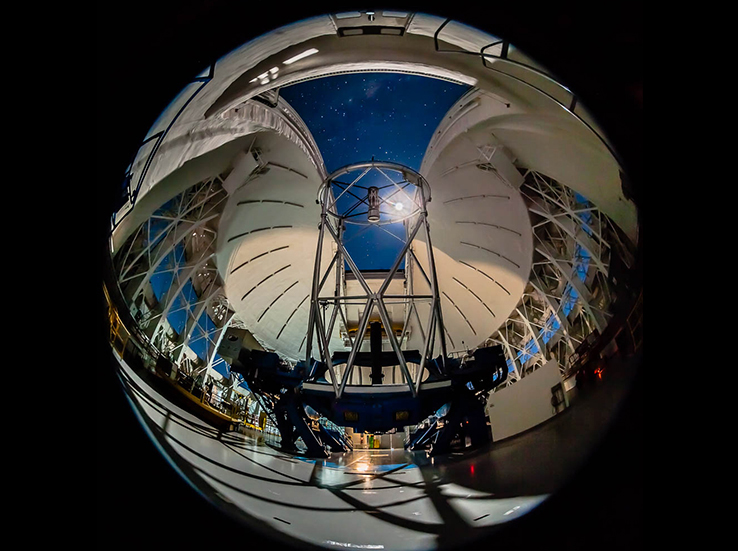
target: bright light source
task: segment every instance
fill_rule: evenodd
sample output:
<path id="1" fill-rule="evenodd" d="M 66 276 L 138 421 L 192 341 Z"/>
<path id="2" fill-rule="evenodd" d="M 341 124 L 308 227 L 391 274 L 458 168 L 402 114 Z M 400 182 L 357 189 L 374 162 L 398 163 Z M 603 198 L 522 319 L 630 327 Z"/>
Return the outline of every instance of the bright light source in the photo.
<path id="1" fill-rule="evenodd" d="M 404 207 L 402 203 L 398 202 L 394 205 L 396 209 L 396 210 L 401 211 Z"/>
<path id="2" fill-rule="evenodd" d="M 368 464 L 364 463 L 358 463 L 356 467 L 357 471 L 363 472 L 367 470 L 368 470 L 369 466 Z"/>
<path id="3" fill-rule="evenodd" d="M 319 52 L 320 51 L 314 48 L 311 48 L 283 62 L 285 65 L 289 65 L 301 59 L 305 58 Z"/>
<path id="4" fill-rule="evenodd" d="M 279 70 L 279 68 L 278 67 L 274 67 L 269 70 L 269 73 L 274 74 L 278 72 Z"/>

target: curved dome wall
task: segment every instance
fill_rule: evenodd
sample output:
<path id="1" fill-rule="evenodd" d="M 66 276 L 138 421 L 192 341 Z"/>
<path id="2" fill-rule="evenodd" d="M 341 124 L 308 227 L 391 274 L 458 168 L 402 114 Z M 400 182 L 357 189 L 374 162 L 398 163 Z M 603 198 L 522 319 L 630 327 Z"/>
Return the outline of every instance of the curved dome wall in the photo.
<path id="1" fill-rule="evenodd" d="M 291 360 L 304 359 L 314 262 L 317 246 L 320 209 L 315 200 L 321 177 L 308 157 L 295 144 L 273 133 L 260 135 L 255 145 L 266 170 L 260 169 L 236 183 L 222 215 L 218 233 L 217 262 L 228 299 L 239 317 L 264 347 L 277 352 Z M 324 241 L 322 271 L 326 270 L 332 257 L 331 243 Z M 333 350 L 343 346 L 336 327 L 336 336 L 331 343 Z M 332 271 L 325 284 L 328 289 L 335 285 L 335 277 Z"/>
<path id="2" fill-rule="evenodd" d="M 442 314 L 447 336 L 447 349 L 458 351 L 479 346 L 500 326 L 515 307 L 527 283 L 533 256 L 532 230 L 527 208 L 517 188 L 490 164 L 490 159 L 500 164 L 506 162 L 500 149 L 490 145 L 486 124 L 482 123 L 453 139 L 438 155 L 425 175 L 432 188 L 432 200 L 428 206 L 428 217 L 441 299 Z M 422 233 L 413 244 L 415 254 L 424 271 L 429 273 L 426 239 Z M 418 318 L 411 318 L 408 348 L 422 348 L 423 335 L 418 329 Z M 420 270 L 413 264 L 411 276 L 417 292 L 428 286 Z M 429 306 L 419 304 L 419 319 L 426 322 Z M 441 348 L 437 345 L 434 353 L 438 354 Z"/>

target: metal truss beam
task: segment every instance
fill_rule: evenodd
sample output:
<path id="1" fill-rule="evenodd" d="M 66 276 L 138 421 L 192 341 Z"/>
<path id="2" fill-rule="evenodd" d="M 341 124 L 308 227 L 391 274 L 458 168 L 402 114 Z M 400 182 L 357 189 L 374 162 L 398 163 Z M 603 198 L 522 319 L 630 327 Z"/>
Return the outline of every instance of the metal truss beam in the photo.
<path id="1" fill-rule="evenodd" d="M 158 317 L 158 320 L 151 337 L 152 341 L 155 340 L 170 312 L 177 298 L 182 292 L 185 286 L 193 277 L 209 260 L 215 256 L 214 252 L 207 254 L 208 250 L 204 249 L 197 261 L 193 264 L 184 276 L 179 276 L 178 271 L 179 267 L 175 267 L 175 280 L 179 280 L 179 284 L 172 294 L 171 292 L 174 287 L 174 281 L 164 296 L 165 300 L 165 306 L 162 312 Z"/>
<path id="2" fill-rule="evenodd" d="M 551 298 L 543 292 L 539 282 L 534 282 L 533 279 L 539 280 L 537 274 L 532 274 L 532 278 L 529 282 L 536 292 L 541 300 L 547 305 L 555 319 L 557 321 L 566 341 L 567 345 L 572 353 L 574 352 L 575 348 L 569 335 L 568 326 L 568 320 L 566 316 L 559 315 L 561 303 L 554 304 L 551 300 Z"/>
<path id="3" fill-rule="evenodd" d="M 231 313 L 224 323 L 217 331 L 217 335 L 212 352 L 208 353 L 207 365 L 209 369 L 213 368 L 215 357 L 224 337 L 226 332 L 230 325 L 236 313 Z"/>
<path id="4" fill-rule="evenodd" d="M 527 311 L 525 307 L 525 303 L 523 301 L 522 305 L 525 313 L 521 312 L 519 307 L 514 310 L 520 315 L 520 316 L 529 333 L 530 337 L 526 336 L 526 342 L 531 338 L 539 351 L 535 355 L 539 356 L 544 364 L 546 363 L 546 358 L 545 353 L 546 349 L 545 347 L 538 338 L 537 331 L 533 327 L 528 317 Z"/>
<path id="5" fill-rule="evenodd" d="M 512 366 L 513 370 L 513 375 L 512 379 L 517 380 L 521 378 L 521 374 L 516 361 L 516 355 L 512 352 L 510 344 L 501 331 L 498 331 L 497 336 L 502 343 L 504 348 L 507 355 L 507 359 L 511 361 Z"/>
<path id="6" fill-rule="evenodd" d="M 361 348 L 371 315 L 376 307 L 390 345 L 397 358 L 398 364 L 413 397 L 419 390 L 427 352 L 433 341 L 435 323 L 442 323 L 439 292 L 425 204 L 430 199 L 430 190 L 424 178 L 413 170 L 398 164 L 371 161 L 347 166 L 334 172 L 324 182 L 319 194 L 322 211 L 313 276 L 313 285 L 307 335 L 306 362 L 312 361 L 312 341 L 316 332 L 322 359 L 332 374 L 336 396 L 340 398 L 352 377 L 355 360 Z M 392 266 L 375 293 L 347 250 L 343 231 L 344 225 L 351 218 L 369 213 L 352 213 L 359 205 L 364 204 L 370 209 L 369 203 L 350 191 L 357 183 L 373 169 L 377 170 L 389 183 L 380 189 L 396 187 L 392 195 L 401 194 L 411 203 L 411 213 L 396 220 L 405 224 L 405 239 L 395 236 L 403 245 Z M 421 229 L 425 229 L 430 263 L 429 274 L 423 273 L 433 291 L 431 295 L 415 295 L 411 287 L 402 295 L 386 294 L 403 259 L 408 263 L 414 255 L 410 246 Z M 343 308 L 350 301 L 365 301 L 357 333 L 351 345 L 346 365 L 339 382 L 333 371 L 328 343 L 339 314 L 345 323 Z M 420 329 L 424 339 L 424 351 L 422 364 L 414 377 L 410 372 L 402 350 L 407 322 L 414 308 L 415 300 L 432 300 L 427 331 Z M 399 341 L 393 330 L 386 301 L 398 301 L 405 304 L 405 324 Z M 365 295 L 342 296 L 340 281 L 344 261 L 348 265 Z M 320 273 L 326 233 L 336 244 L 336 252 L 325 273 Z M 336 262 L 336 287 L 332 297 L 321 296 L 322 287 Z M 337 202 L 346 193 L 358 200 L 347 212 L 340 213 L 336 211 Z M 360 170 L 360 175 L 350 183 L 334 182 L 338 176 Z M 320 306 L 333 304 L 330 321 L 326 324 L 322 322 Z M 378 220 L 368 223 L 353 219 L 350 223 L 380 228 L 382 222 Z M 397 182 L 384 171 L 394 170 L 402 174 L 403 182 Z M 338 197 L 333 196 L 333 183 L 342 187 Z M 445 335 L 439 330 L 445 360 Z M 415 186 L 415 192 L 408 194 L 404 189 L 411 185 Z M 378 197 L 380 202 L 388 202 L 389 198 Z M 336 228 L 331 221 L 336 219 Z"/>
<path id="7" fill-rule="evenodd" d="M 542 254 L 576 291 L 582 305 L 592 321 L 597 330 L 602 333 L 606 324 L 606 321 L 601 313 L 590 305 L 589 300 L 591 296 L 590 292 L 579 278 L 571 274 L 571 270 L 564 264 L 565 260 L 557 258 L 556 252 L 552 250 L 548 244 L 539 239 L 539 243 L 535 246 L 535 250 Z"/>
<path id="8" fill-rule="evenodd" d="M 130 299 L 130 304 L 134 304 L 140 293 L 142 293 L 146 287 L 151 281 L 151 279 L 157 272 L 157 270 L 166 257 L 175 250 L 176 246 L 185 240 L 186 238 L 191 237 L 191 232 L 193 232 L 219 216 L 219 214 L 215 214 L 193 223 L 174 236 L 168 246 L 158 251 L 158 253 L 146 272 L 144 277 L 136 288 Z"/>
<path id="9" fill-rule="evenodd" d="M 537 327 L 526 304 L 524 295 L 515 310 L 520 318 L 510 318 L 490 339 L 502 343 L 516 373 L 511 378 L 518 376 L 514 348 L 505 332 L 510 321 L 521 321 L 525 327 L 524 335 L 519 335 L 526 349 L 528 343 L 535 343 L 545 364 L 546 346 L 554 342 L 557 334 L 563 337 L 567 357 L 573 353 L 580 341 L 572 336 L 570 318 L 576 315 L 581 316 L 585 332 L 595 330 L 602 332 L 608 323 L 608 314 L 593 305 L 591 285 L 608 285 L 609 257 L 617 253 L 604 237 L 613 223 L 598 208 L 580 197 L 576 197 L 573 191 L 529 169 L 525 175 L 525 181 L 520 190 L 528 202 L 530 212 L 538 222 L 533 226 L 536 251 L 544 260 L 533 262 L 529 282 L 535 293 L 535 299 L 545 306 L 543 316 L 548 320 L 552 315 L 558 325 L 556 331 L 549 325 Z M 568 283 L 577 295 L 574 309 L 564 314 L 566 299 L 564 295 Z M 542 278 L 555 280 L 558 284 L 552 294 L 545 290 L 551 287 L 545 284 Z M 582 267 L 583 256 L 587 258 L 587 274 L 576 272 Z M 551 338 L 544 345 L 542 337 L 544 331 L 553 331 Z M 545 266 L 550 275 L 542 271 Z M 611 293 L 607 287 L 603 292 Z"/>
<path id="10" fill-rule="evenodd" d="M 156 248 L 162 240 L 162 236 L 167 236 L 171 231 L 175 231 L 183 222 L 192 224 L 204 218 L 203 210 L 206 203 L 211 199 L 219 194 L 223 195 L 223 199 L 207 211 L 211 212 L 227 196 L 222 189 L 213 190 L 213 184 L 217 178 L 215 178 L 194 186 L 199 188 L 193 191 L 187 190 L 176 197 L 178 211 L 175 217 L 169 217 L 158 215 L 153 215 L 143 224 L 149 224 L 152 219 L 170 220 L 169 224 L 159 232 L 157 239 L 153 242 L 149 230 L 147 237 L 149 244 L 141 250 L 133 260 L 125 264 L 132 249 L 128 250 L 120 270 L 120 280 L 126 279 L 128 272 L 145 254 L 150 256 L 151 250 Z M 188 193 L 192 195 L 183 209 L 183 203 Z M 192 203 L 200 194 L 204 194 L 196 203 Z M 134 238 L 131 242 L 131 247 L 137 242 Z M 194 213 L 199 207 L 200 213 Z"/>
<path id="11" fill-rule="evenodd" d="M 175 363 L 179 364 L 184 354 L 185 348 L 189 343 L 195 328 L 199 324 L 199 320 L 203 313 L 212 300 L 223 288 L 215 284 L 215 279 L 209 285 L 203 296 L 201 296 L 196 304 L 197 308 L 193 314 L 190 310 L 189 305 L 186 311 L 188 315 L 184 330 L 185 338 L 173 348 L 172 352 L 180 349 Z"/>
<path id="12" fill-rule="evenodd" d="M 221 215 L 218 206 L 227 198 L 227 193 L 216 183 L 221 181 L 216 177 L 196 185 L 177 196 L 177 211 L 174 217 L 154 215 L 144 222 L 131 240 L 119 269 L 118 285 L 124 285 L 134 279 L 142 277 L 129 299 L 129 304 L 133 305 L 157 272 L 162 263 L 176 248 L 181 243 L 186 243 L 193 233 Z M 156 219 L 166 219 L 171 221 L 156 236 L 152 236 L 151 221 Z M 131 271 L 144 259 L 145 270 L 131 275 Z M 130 253 L 143 240 L 145 244 L 129 262 Z M 213 199 L 217 199 L 215 204 L 211 204 Z"/>

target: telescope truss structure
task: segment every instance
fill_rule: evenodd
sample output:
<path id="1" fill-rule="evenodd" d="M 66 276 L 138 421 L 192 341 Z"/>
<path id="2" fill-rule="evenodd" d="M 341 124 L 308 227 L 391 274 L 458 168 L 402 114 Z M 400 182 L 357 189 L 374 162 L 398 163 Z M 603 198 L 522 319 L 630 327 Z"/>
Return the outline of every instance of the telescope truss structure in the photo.
<path id="1" fill-rule="evenodd" d="M 431 189 L 425 178 L 413 169 L 399 163 L 373 161 L 351 164 L 337 170 L 325 179 L 318 192 L 318 202 L 321 206 L 321 217 L 312 286 L 307 337 L 306 360 L 309 366 L 312 362 L 312 347 L 316 336 L 321 361 L 325 363 L 331 375 L 336 398 L 341 398 L 351 375 L 366 334 L 372 312 L 376 309 L 397 362 L 413 397 L 417 396 L 428 357 L 433 349 L 436 337 L 440 339 L 442 353 L 441 370 L 446 375 L 446 359 L 447 353 L 438 283 L 427 215 L 427 205 L 431 200 Z M 378 289 L 372 289 L 345 245 L 346 224 L 374 227 L 391 234 L 403 242 L 402 247 Z M 348 330 L 346 307 L 350 302 L 364 306 L 355 337 L 348 335 L 350 350 L 340 381 L 334 366 L 328 344 L 339 317 Z M 419 327 L 424 337 L 420 363 L 414 378 L 410 372 L 402 348 L 410 317 L 414 312 L 420 325 L 416 301 L 430 301 L 431 307 L 426 324 Z M 412 277 L 408 278 L 404 294 L 389 294 L 387 291 L 404 258 L 407 274 L 413 262 L 430 289 L 430 294 L 414 293 Z M 425 272 L 413 252 L 412 243 L 421 232 L 425 232 L 425 241 L 429 262 L 429 273 Z M 404 321 L 400 338 L 394 333 L 387 304 L 405 304 Z M 346 263 L 363 290 L 363 294 L 346 296 L 343 284 Z M 321 271 L 323 243 L 326 238 L 334 240 L 336 248 L 328 268 Z M 359 183 L 372 171 L 376 171 L 387 182 L 382 186 L 366 187 Z M 382 226 L 402 222 L 405 232 L 405 239 L 398 238 Z M 321 295 L 331 270 L 336 270 L 335 287 L 331 295 Z M 337 202 L 344 196 L 353 198 L 354 202 L 348 208 L 340 209 Z M 392 202 L 392 197 L 400 197 L 409 204 L 407 211 L 398 210 L 397 201 Z M 358 176 L 350 182 L 342 182 L 339 178 L 358 172 Z M 376 190 L 390 189 L 391 195 L 383 197 Z M 401 180 L 393 179 L 388 173 L 401 176 Z M 331 309 L 330 318 L 326 321 L 326 309 Z M 382 210 L 382 206 L 389 207 L 389 212 Z M 377 208 L 380 214 L 377 220 Z"/>

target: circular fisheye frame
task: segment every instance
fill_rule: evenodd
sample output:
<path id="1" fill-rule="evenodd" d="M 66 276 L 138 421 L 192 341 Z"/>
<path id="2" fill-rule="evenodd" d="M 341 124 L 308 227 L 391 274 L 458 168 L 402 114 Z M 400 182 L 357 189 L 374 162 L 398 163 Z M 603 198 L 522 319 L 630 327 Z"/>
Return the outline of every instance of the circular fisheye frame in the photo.
<path id="1" fill-rule="evenodd" d="M 297 21 L 239 46 L 193 76 L 132 149 L 121 198 L 111 214 L 104 285 L 114 366 L 131 409 L 173 471 L 204 499 L 246 531 L 300 549 L 444 550 L 493 538 L 540 509 L 581 470 L 610 426 L 634 376 L 642 353 L 642 291 L 639 274 L 639 212 L 628 189 L 623 162 L 581 97 L 507 40 L 455 20 L 418 12 L 374 10 L 330 13 Z"/>

